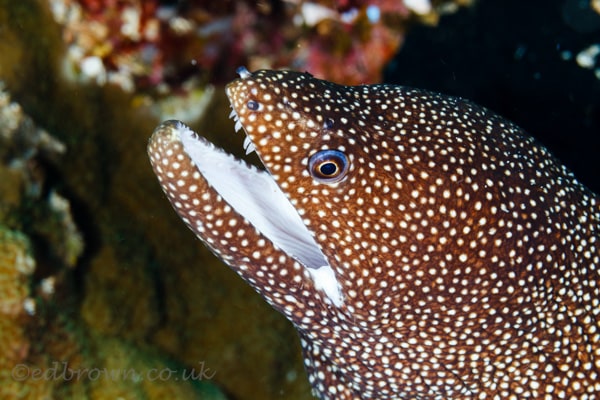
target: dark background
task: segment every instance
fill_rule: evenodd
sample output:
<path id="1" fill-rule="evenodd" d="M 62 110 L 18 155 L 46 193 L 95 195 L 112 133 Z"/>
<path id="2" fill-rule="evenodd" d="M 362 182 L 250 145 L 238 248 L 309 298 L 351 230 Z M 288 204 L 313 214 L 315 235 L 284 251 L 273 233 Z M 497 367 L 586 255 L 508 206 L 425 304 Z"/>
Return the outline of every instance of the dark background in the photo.
<path id="1" fill-rule="evenodd" d="M 573 171 L 582 182 L 596 193 L 600 193 L 600 80 L 596 77 L 593 70 L 581 68 L 575 61 L 576 54 L 593 44 L 600 44 L 600 16 L 589 9 L 589 0 L 534 1 L 511 0 L 479 0 L 474 6 L 442 18 L 438 27 L 413 26 L 400 52 L 388 66 L 385 73 L 385 82 L 412 86 L 467 98 L 494 111 L 519 125 L 544 144 Z M 571 51 L 572 60 L 564 60 L 560 54 L 564 51 Z M 600 68 L 600 55 L 596 61 L 596 68 Z"/>

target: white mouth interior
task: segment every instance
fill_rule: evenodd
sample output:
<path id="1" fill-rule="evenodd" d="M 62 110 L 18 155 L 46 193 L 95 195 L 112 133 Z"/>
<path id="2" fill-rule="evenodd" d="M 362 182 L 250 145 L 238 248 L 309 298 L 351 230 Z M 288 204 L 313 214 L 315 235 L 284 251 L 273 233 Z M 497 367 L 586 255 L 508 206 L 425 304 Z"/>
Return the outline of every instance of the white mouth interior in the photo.
<path id="1" fill-rule="evenodd" d="M 313 279 L 316 288 L 323 291 L 335 306 L 341 306 L 343 299 L 340 286 L 331 267 L 309 231 L 293 206 L 268 172 L 260 170 L 236 158 L 199 136 L 181 122 L 178 126 L 178 132 L 185 151 L 190 157 L 205 179 L 233 209 L 247 220 L 276 246 L 305 266 Z M 247 138 L 243 147 L 253 149 Z"/>

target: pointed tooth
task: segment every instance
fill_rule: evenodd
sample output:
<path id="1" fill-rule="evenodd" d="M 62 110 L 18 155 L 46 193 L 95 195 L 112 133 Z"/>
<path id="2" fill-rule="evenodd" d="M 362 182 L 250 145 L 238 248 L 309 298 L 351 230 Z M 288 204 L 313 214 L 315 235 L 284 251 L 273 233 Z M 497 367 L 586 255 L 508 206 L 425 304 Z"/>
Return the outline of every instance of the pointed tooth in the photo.
<path id="1" fill-rule="evenodd" d="M 232 119 L 230 118 L 235 118 L 237 115 L 234 109 L 232 109 L 228 117 L 228 118 Z"/>
<path id="2" fill-rule="evenodd" d="M 246 156 L 254 151 L 255 151 L 255 147 L 248 136 L 246 136 L 244 140 L 243 146 L 246 152 Z"/>
<path id="3" fill-rule="evenodd" d="M 251 141 L 249 137 L 247 135 L 244 140 L 243 147 L 245 149 L 246 149 L 251 145 Z"/>
<path id="4" fill-rule="evenodd" d="M 235 131 L 238 132 L 241 128 L 242 130 L 242 125 L 240 121 L 238 120 L 236 120 L 235 123 Z"/>
<path id="5" fill-rule="evenodd" d="M 247 155 L 255 151 L 256 150 L 254 144 L 250 142 L 246 148 L 246 155 Z"/>

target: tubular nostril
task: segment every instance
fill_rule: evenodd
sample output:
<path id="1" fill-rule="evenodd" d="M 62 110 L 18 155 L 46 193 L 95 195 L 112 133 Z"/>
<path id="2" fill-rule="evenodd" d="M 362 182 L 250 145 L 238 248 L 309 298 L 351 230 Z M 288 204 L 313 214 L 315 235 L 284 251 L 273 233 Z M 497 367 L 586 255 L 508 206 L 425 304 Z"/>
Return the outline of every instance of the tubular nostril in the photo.
<path id="1" fill-rule="evenodd" d="M 245 66 L 241 66 L 236 69 L 236 73 L 241 77 L 239 78 L 245 79 L 251 76 L 252 74 Z"/>

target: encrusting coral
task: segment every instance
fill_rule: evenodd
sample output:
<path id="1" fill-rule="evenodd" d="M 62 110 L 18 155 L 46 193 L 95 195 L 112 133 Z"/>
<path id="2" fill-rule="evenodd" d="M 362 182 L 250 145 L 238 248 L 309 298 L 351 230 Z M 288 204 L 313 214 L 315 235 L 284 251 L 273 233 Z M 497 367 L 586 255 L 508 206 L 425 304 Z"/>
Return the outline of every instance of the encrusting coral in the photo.
<path id="1" fill-rule="evenodd" d="M 21 398 L 38 399 L 47 396 L 50 390 L 50 381 L 33 380 L 21 374 L 29 369 L 27 361 L 30 351 L 31 345 L 26 332 L 26 322 L 30 314 L 35 312 L 31 305 L 33 300 L 30 296 L 30 282 L 35 269 L 35 261 L 31 254 L 31 246 L 27 237 L 21 233 L 9 230 L 5 227 L 0 226 L 0 355 L 0 398 L 4 399 Z"/>
<path id="2" fill-rule="evenodd" d="M 195 121 L 214 134 L 233 130 L 219 83 L 230 79 L 242 63 L 251 68 L 288 66 L 340 74 L 330 79 L 350 81 L 377 80 L 381 66 L 400 44 L 403 31 L 392 31 L 391 24 L 404 29 L 403 21 L 412 14 L 401 2 L 381 1 L 378 9 L 367 9 L 366 2 L 303 2 L 317 7 L 300 7 L 301 2 L 221 2 L 194 1 L 177 10 L 174 2 L 58 0 L 20 1 L 0 0 L 0 75 L 13 96 L 3 90 L 0 101 L 0 157 L 0 222 L 28 236 L 37 268 L 33 274 L 19 276 L 26 283 L 11 287 L 26 298 L 24 312 L 0 322 L 0 335 L 11 332 L 13 350 L 3 362 L 19 362 L 24 354 L 27 365 L 47 371 L 56 362 L 75 368 L 137 368 L 140 372 L 169 365 L 165 353 L 183 368 L 194 368 L 201 362 L 218 374 L 203 386 L 213 393 L 200 392 L 195 382 L 147 382 L 86 380 L 73 382 L 39 380 L 14 382 L 3 368 L 0 398 L 162 398 L 189 398 L 223 398 L 219 386 L 239 399 L 312 398 L 305 379 L 295 332 L 234 275 L 203 249 L 189 234 L 166 205 L 147 162 L 144 145 L 157 117 L 187 109 L 195 111 L 176 118 Z M 148 29 L 137 37 L 133 30 L 120 31 L 121 24 L 137 29 L 156 28 L 152 18 L 163 18 L 154 7 L 159 4 L 176 14 L 160 20 L 159 40 Z M 240 136 L 227 134 L 216 137 L 219 144 L 242 149 Z M 377 41 L 379 57 L 364 57 L 366 46 Z M 85 36 L 97 28 L 101 36 Z M 65 70 L 77 76 L 65 80 Z M 93 79 L 78 79 L 91 71 Z M 56 14 L 67 18 L 56 24 Z M 251 312 L 252 319 L 239 318 Z M 210 117 L 201 122 L 200 113 Z"/>

